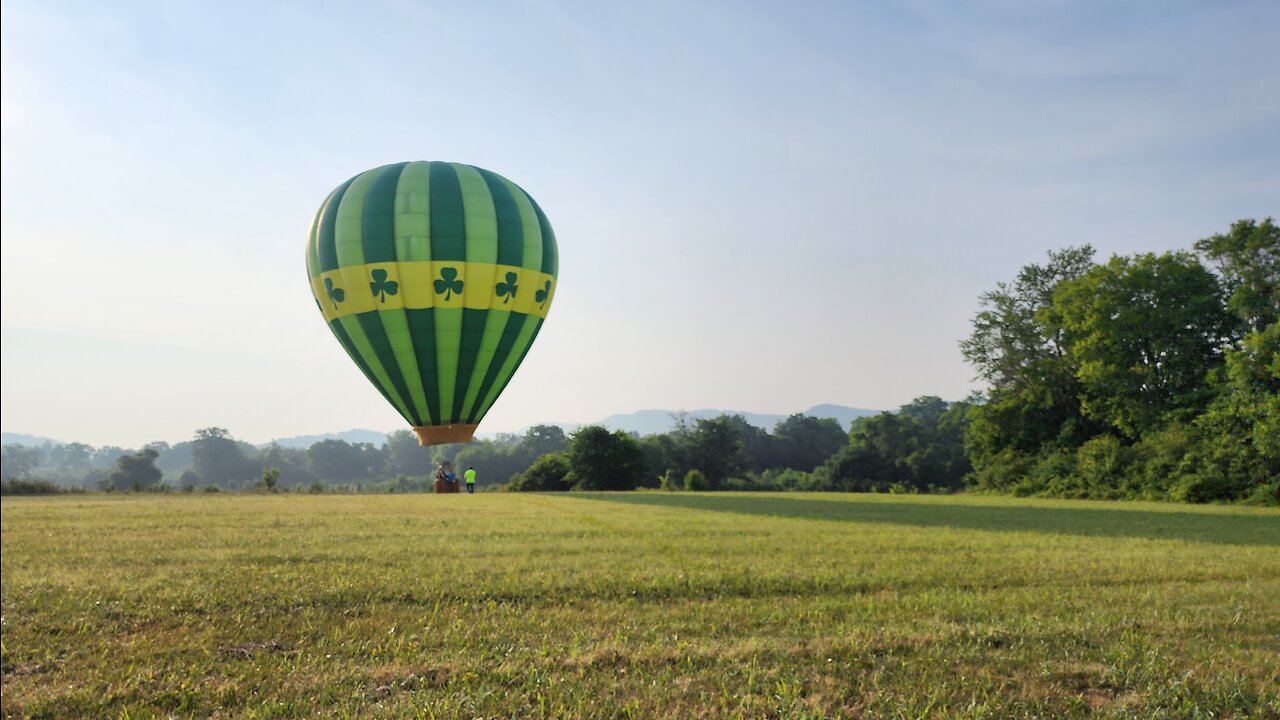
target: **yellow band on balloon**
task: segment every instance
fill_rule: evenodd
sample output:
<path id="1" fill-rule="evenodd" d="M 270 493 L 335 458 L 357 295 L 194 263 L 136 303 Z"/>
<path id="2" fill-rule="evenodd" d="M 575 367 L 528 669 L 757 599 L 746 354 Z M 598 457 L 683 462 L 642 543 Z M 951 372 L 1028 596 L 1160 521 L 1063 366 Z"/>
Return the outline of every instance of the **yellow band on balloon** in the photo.
<path id="1" fill-rule="evenodd" d="M 312 278 L 312 291 L 327 321 L 376 310 L 447 308 L 463 308 L 483 310 L 505 310 L 545 318 L 555 294 L 556 282 L 554 277 L 538 270 L 490 263 L 423 260 L 352 265 L 325 272 Z"/>

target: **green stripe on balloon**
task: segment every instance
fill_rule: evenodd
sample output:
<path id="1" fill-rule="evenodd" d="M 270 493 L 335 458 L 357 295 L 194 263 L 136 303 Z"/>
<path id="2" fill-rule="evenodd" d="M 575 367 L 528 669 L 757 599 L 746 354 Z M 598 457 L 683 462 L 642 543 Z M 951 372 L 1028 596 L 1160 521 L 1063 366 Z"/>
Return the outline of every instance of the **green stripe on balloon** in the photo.
<path id="1" fill-rule="evenodd" d="M 316 212 L 308 232 L 307 251 L 307 270 L 309 280 L 320 275 L 318 247 L 318 230 L 325 207 L 333 195 L 332 191 Z"/>
<path id="2" fill-rule="evenodd" d="M 495 359 L 487 373 L 478 396 L 480 400 L 478 407 L 471 414 L 472 422 L 476 422 L 485 415 L 503 389 L 513 376 L 533 334 L 535 318 L 514 313 L 509 319 L 495 355 Z M 520 188 L 505 178 L 500 178 L 515 201 L 520 214 L 523 245 L 521 267 L 536 269 L 541 268 L 543 253 L 543 229 L 538 217 L 538 211 L 532 198 Z M 535 289 L 531 288 L 524 291 L 531 292 Z"/>
<path id="3" fill-rule="evenodd" d="M 465 211 L 460 183 L 452 164 L 445 162 L 431 162 L 429 180 L 431 251 L 433 261 L 465 262 L 466 239 L 465 232 Z M 435 312 L 437 374 L 436 384 L 443 423 L 453 423 L 451 416 L 454 399 L 459 348 L 461 343 L 462 309 L 436 307 Z"/>
<path id="4" fill-rule="evenodd" d="M 508 318 L 502 334 L 495 349 L 493 358 L 477 391 L 477 398 L 482 400 L 488 397 L 519 336 L 526 320 L 526 315 L 511 313 Z M 476 423 L 481 415 L 481 407 L 473 403 L 467 419 L 467 423 Z"/>
<path id="5" fill-rule="evenodd" d="M 490 368 L 501 363 L 505 356 L 499 357 L 498 350 L 505 328 L 509 323 L 510 311 L 491 309 L 486 314 L 484 329 L 475 362 L 467 384 L 467 391 L 461 407 L 459 418 L 470 418 L 474 413 L 484 380 Z"/>
<path id="6" fill-rule="evenodd" d="M 399 163 L 386 166 L 378 171 L 368 188 L 361 214 L 363 253 L 364 263 L 396 262 L 395 233 L 395 202 L 397 189 L 400 177 L 407 163 Z"/>
<path id="7" fill-rule="evenodd" d="M 415 424 L 426 424 L 426 419 L 430 413 L 425 389 L 421 381 L 420 370 L 412 333 L 407 318 L 407 311 L 402 308 L 379 310 L 377 314 L 385 332 L 410 401 L 410 405 L 413 409 Z"/>
<path id="8" fill-rule="evenodd" d="M 531 196 L 529 199 L 535 211 L 539 224 L 543 246 L 541 261 L 541 272 L 551 275 L 556 277 L 558 269 L 558 253 L 554 233 L 545 215 Z"/>
<path id="9" fill-rule="evenodd" d="M 357 314 L 358 331 L 347 325 L 351 338 L 359 343 L 361 332 L 374 355 L 365 359 L 376 372 L 380 370 L 387 384 L 387 392 L 398 398 L 402 415 L 411 423 L 426 412 L 418 406 L 425 405 L 425 398 L 417 399 L 410 391 L 405 378 L 406 370 L 400 359 L 412 351 L 412 346 L 406 335 L 397 336 L 399 347 L 392 346 L 392 338 L 388 336 L 379 311 Z M 385 166 L 361 174 L 351 183 L 338 207 L 334 239 L 338 261 L 343 268 L 366 264 L 364 233 L 367 201 L 378 180 L 390 166 Z M 390 233 L 394 228 L 375 225 L 375 231 Z M 417 371 L 415 362 L 407 368 L 413 372 Z M 391 245 L 390 237 L 381 244 Z"/>
<path id="10" fill-rule="evenodd" d="M 465 212 L 460 184 L 456 172 L 451 164 L 446 162 L 432 162 L 430 166 L 429 185 L 431 254 L 434 261 L 464 261 L 466 245 Z"/>
<path id="11" fill-rule="evenodd" d="M 397 261 L 427 261 L 431 259 L 429 185 L 430 162 L 414 162 L 408 164 L 400 174 L 396 190 L 394 232 Z"/>
<path id="12" fill-rule="evenodd" d="M 493 202 L 497 226 L 497 264 L 517 267 L 521 266 L 524 246 L 523 231 L 519 207 L 509 187 L 495 174 L 487 170 L 477 169 L 485 182 Z"/>
<path id="13" fill-rule="evenodd" d="M 400 406 L 403 415 L 408 422 L 415 425 L 423 424 L 419 421 L 420 414 L 413 407 L 409 401 L 411 397 L 398 361 L 377 311 L 355 315 L 364 334 L 364 338 L 371 348 L 386 376 L 386 380 L 390 386 L 387 390 L 401 399 Z"/>
<path id="14" fill-rule="evenodd" d="M 351 184 L 357 178 L 353 177 L 341 185 L 332 193 L 323 208 L 321 220 L 317 232 L 318 271 L 322 273 L 334 270 L 339 267 L 337 258 L 335 242 L 336 228 L 336 220 L 338 208 L 345 193 Z"/>
<path id="15" fill-rule="evenodd" d="M 527 353 L 541 326 L 543 319 L 533 315 L 525 316 L 525 322 L 510 352 L 507 356 L 497 377 L 476 417 L 482 417 L 487 414 L 498 397 L 513 377 L 516 370 Z"/>
<path id="16" fill-rule="evenodd" d="M 520 287 L 505 276 L 496 279 L 480 345 L 467 385 L 467 391 L 458 416 L 473 424 L 479 401 L 492 384 L 490 378 L 501 367 L 511 343 L 503 346 L 502 342 L 508 328 L 523 321 L 513 320 L 511 310 Z M 496 260 L 498 264 L 519 267 L 524 253 L 523 227 L 519 207 L 508 185 L 492 172 L 476 169 L 486 186 L 494 212 L 497 232 L 496 245 Z M 506 292 L 498 293 L 499 287 Z"/>
<path id="17" fill-rule="evenodd" d="M 476 169 L 470 166 L 453 163 L 453 167 L 458 179 L 463 199 L 466 241 L 466 260 L 471 263 L 496 263 L 499 234 L 493 198 L 484 179 Z M 481 360 L 480 355 L 485 329 L 488 322 L 493 289 L 486 283 L 479 285 L 476 278 L 469 278 L 464 293 L 463 319 L 455 382 L 455 390 L 450 415 L 452 422 L 462 422 L 470 384 L 477 365 Z"/>
<path id="18" fill-rule="evenodd" d="M 379 170 L 370 182 L 366 191 L 361 212 L 361 240 L 364 263 L 396 262 L 397 257 L 395 243 L 395 205 L 399 181 L 408 162 L 385 166 Z M 414 412 L 415 420 L 429 416 L 426 394 L 419 373 L 419 366 L 404 309 L 397 307 L 379 307 L 376 315 L 393 358 L 385 361 L 393 371 L 388 373 L 393 382 L 400 382 L 409 406 Z M 399 283 L 387 282 L 385 274 L 379 287 L 384 305 L 386 295 L 399 293 Z M 370 276 L 371 284 L 376 279 Z"/>
<path id="19" fill-rule="evenodd" d="M 351 182 L 338 205 L 334 223 L 334 231 L 333 240 L 338 266 L 345 267 L 364 264 L 364 258 L 362 237 L 364 200 L 368 190 L 381 168 L 377 168 L 360 174 Z"/>
<path id="20" fill-rule="evenodd" d="M 495 214 L 494 200 L 485 181 L 476 168 L 466 165 L 452 163 L 462 195 L 464 214 L 465 248 L 465 261 L 473 263 L 495 263 L 497 259 L 498 226 Z"/>
<path id="21" fill-rule="evenodd" d="M 399 175 L 396 191 L 394 232 L 397 258 L 400 262 L 427 261 L 431 260 L 430 229 L 429 181 L 431 162 L 413 162 L 406 165 Z M 406 309 L 404 313 L 414 356 L 417 362 L 416 371 L 406 370 L 406 380 L 411 374 L 417 378 L 417 385 L 422 391 L 424 424 L 437 424 L 441 422 L 436 359 L 434 309 Z"/>
<path id="22" fill-rule="evenodd" d="M 484 331 L 489 311 L 471 308 L 464 308 L 462 318 L 461 341 L 458 353 L 458 364 L 456 372 L 455 389 L 450 417 L 452 422 L 461 423 L 464 416 L 463 407 L 469 383 L 476 365 L 480 349 L 483 342 Z"/>
<path id="23" fill-rule="evenodd" d="M 424 390 L 428 416 L 426 424 L 438 424 L 443 422 L 441 414 L 437 386 L 436 352 L 434 347 L 435 329 L 435 314 L 433 309 L 406 310 L 407 320 L 416 356 L 419 363 L 418 367 L 420 383 Z"/>
<path id="24" fill-rule="evenodd" d="M 455 422 L 451 416 L 461 338 L 462 318 L 463 310 L 459 308 L 447 308 L 437 307 L 433 309 L 435 328 L 437 395 L 441 412 L 440 423 L 451 424 Z"/>
<path id="25" fill-rule="evenodd" d="M 520 215 L 523 244 L 520 267 L 536 270 L 540 269 L 543 250 L 542 230 L 531 198 L 520 188 L 503 177 L 503 182 L 508 188 L 515 202 Z"/>

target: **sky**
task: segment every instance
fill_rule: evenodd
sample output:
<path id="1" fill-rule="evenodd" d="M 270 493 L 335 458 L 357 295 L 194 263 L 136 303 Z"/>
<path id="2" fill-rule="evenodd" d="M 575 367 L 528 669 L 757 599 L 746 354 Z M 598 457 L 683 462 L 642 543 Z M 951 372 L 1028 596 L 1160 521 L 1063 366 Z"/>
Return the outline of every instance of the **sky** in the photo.
<path id="1" fill-rule="evenodd" d="M 251 442 L 352 428 L 396 429 L 405 423 L 354 367 L 326 327 L 307 288 L 303 249 L 311 217 L 332 188 L 358 172 L 395 161 L 448 159 L 506 175 L 536 198 L 557 232 L 561 261 L 556 301 L 540 337 L 480 430 L 513 431 L 538 422 L 585 422 L 648 408 L 798 412 L 821 402 L 890 410 L 925 394 L 960 400 L 980 388 L 958 351 L 982 294 L 1055 249 L 1089 243 L 1105 256 L 1182 249 L 1242 218 L 1276 216 L 1280 195 L 1280 2 L 1259 1 L 693 2 L 96 2 L 4 0 L 1 5 L 0 422 L 5 430 L 105 446 L 184 441 L 198 428 L 218 425 Z"/>

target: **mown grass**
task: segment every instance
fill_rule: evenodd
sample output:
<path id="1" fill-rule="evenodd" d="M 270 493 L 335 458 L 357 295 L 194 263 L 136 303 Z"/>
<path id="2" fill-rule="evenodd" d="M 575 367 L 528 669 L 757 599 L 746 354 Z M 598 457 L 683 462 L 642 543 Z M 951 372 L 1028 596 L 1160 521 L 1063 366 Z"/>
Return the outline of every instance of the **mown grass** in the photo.
<path id="1" fill-rule="evenodd" d="M 4 498 L 2 509 L 3 713 L 6 717 L 701 717 L 1126 717 L 1280 717 L 1280 512 L 1262 509 L 949 497 L 638 493 L 634 494 L 396 496 L 213 496 Z"/>

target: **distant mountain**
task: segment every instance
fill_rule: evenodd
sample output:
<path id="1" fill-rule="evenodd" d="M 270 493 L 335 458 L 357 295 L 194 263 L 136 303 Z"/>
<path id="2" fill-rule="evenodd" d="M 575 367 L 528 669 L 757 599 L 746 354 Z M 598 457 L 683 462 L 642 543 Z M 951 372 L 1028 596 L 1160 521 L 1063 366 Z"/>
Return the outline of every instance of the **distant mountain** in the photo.
<path id="1" fill-rule="evenodd" d="M 675 428 L 678 411 L 666 410 L 644 410 L 632 413 L 612 415 L 596 423 L 611 429 L 637 433 L 643 435 L 669 432 Z M 704 419 L 708 419 L 724 415 L 740 415 L 750 424 L 770 431 L 788 415 L 755 413 L 742 411 L 711 409 L 702 409 L 683 412 L 689 422 Z M 828 404 L 821 404 L 805 410 L 802 414 L 820 418 L 835 418 L 846 431 L 854 419 L 877 414 L 881 411 Z"/>
<path id="2" fill-rule="evenodd" d="M 20 433 L 2 432 L 0 435 L 0 444 L 7 445 L 13 444 L 32 447 L 40 447 L 46 444 L 58 446 L 64 444 L 59 441 L 47 438 Z"/>
<path id="3" fill-rule="evenodd" d="M 820 404 L 807 409 L 803 414 L 820 418 L 835 418 L 847 431 L 856 418 L 879 415 L 882 411 L 857 408 L 831 404 Z"/>
<path id="4" fill-rule="evenodd" d="M 256 447 L 264 448 L 268 446 L 273 442 L 283 447 L 302 449 L 307 449 L 317 442 L 331 439 L 342 440 L 352 444 L 359 443 L 370 443 L 376 446 L 380 446 L 386 443 L 387 433 L 364 429 L 354 429 L 341 432 L 310 435 L 303 435 L 276 439 L 270 442 L 260 444 Z"/>

